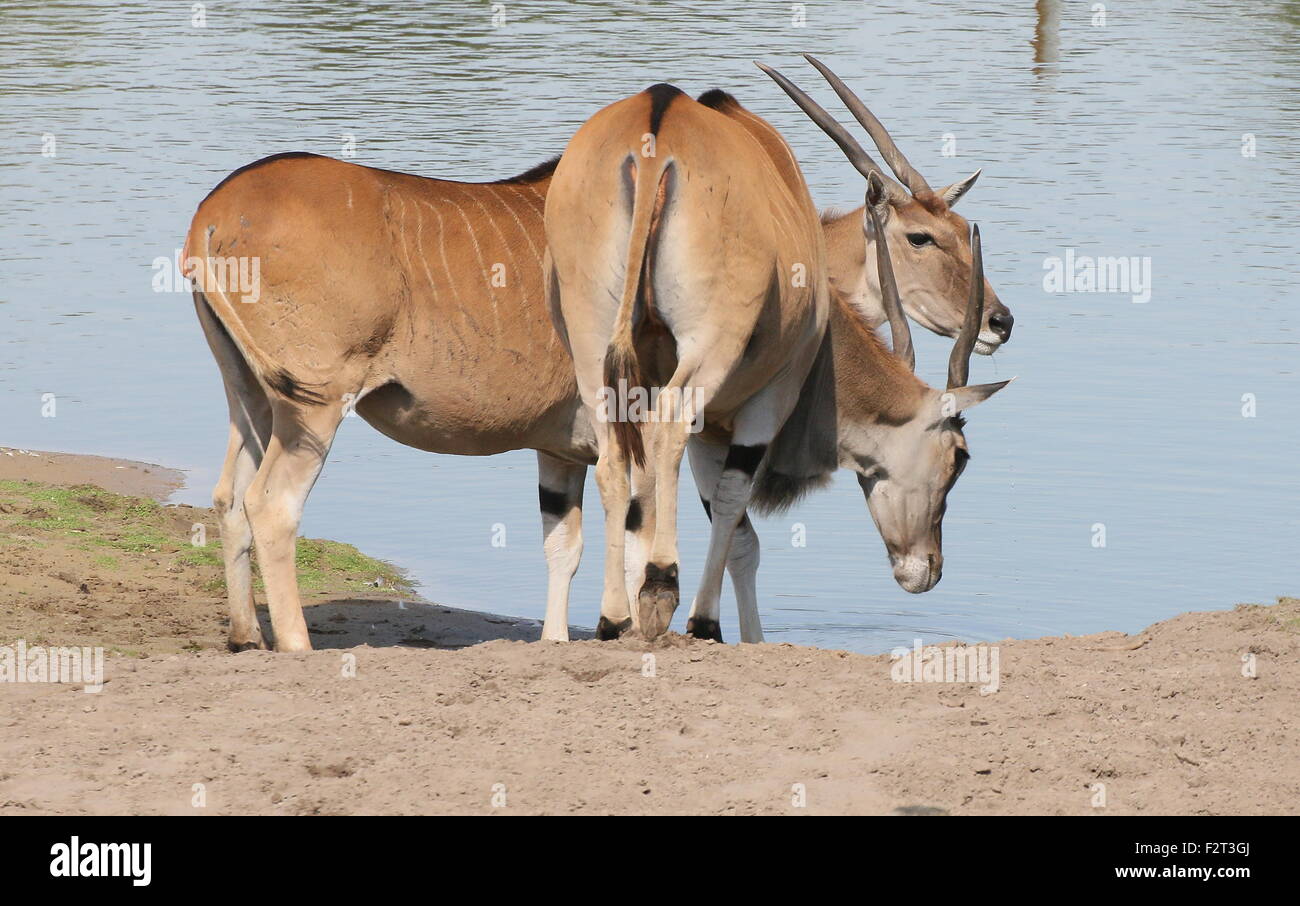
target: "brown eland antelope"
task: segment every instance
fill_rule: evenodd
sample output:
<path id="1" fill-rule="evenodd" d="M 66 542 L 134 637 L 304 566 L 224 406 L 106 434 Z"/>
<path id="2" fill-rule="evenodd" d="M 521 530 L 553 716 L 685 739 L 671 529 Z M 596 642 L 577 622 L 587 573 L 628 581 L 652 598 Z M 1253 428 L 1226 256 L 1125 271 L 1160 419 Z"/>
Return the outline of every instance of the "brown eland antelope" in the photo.
<path id="1" fill-rule="evenodd" d="M 548 298 L 558 328 L 572 354 L 579 391 L 597 431 L 596 479 L 606 511 L 606 560 L 600 624 L 606 631 L 633 628 L 650 639 L 666 630 L 679 601 L 676 535 L 677 476 L 689 435 L 702 415 L 704 436 L 723 451 L 719 473 L 704 484 L 713 524 L 690 634 L 717 639 L 716 600 L 733 535 L 749 501 L 752 481 L 761 463 L 791 482 L 820 481 L 836 467 L 834 396 L 824 242 L 817 214 L 793 155 L 774 129 L 764 142 L 737 121 L 662 84 L 604 108 L 578 129 L 561 158 L 546 199 Z M 649 539 L 642 576 L 625 577 L 625 526 Z M 642 521 L 629 523 L 629 465 L 635 474 Z M 632 413 L 634 392 L 653 387 L 660 393 L 640 417 Z M 640 579 L 633 612 L 627 586 Z"/>
<path id="2" fill-rule="evenodd" d="M 884 127 L 859 98 L 826 66 L 810 55 L 804 56 L 826 79 L 859 123 L 864 127 L 899 182 L 889 178 L 845 128 L 780 72 L 757 63 L 839 147 L 864 178 L 872 171 L 881 172 L 887 192 L 876 213 L 890 240 L 904 309 L 919 324 L 940 335 L 955 337 L 963 324 L 971 262 L 970 229 L 967 221 L 951 209 L 974 186 L 981 170 L 938 191 L 932 190 L 922 175 L 908 161 Z M 873 265 L 870 246 L 876 241 L 862 207 L 844 214 L 824 215 L 831 283 L 876 325 L 884 323 L 878 271 Z M 987 355 L 1009 340 L 1015 319 L 990 285 L 985 283 L 986 315 L 974 350 Z M 865 247 L 860 232 L 865 230 L 868 236 Z"/>
<path id="3" fill-rule="evenodd" d="M 338 422 L 351 403 L 362 417 L 391 437 L 422 450 L 475 455 L 530 448 L 537 450 L 548 585 L 544 639 L 567 639 L 567 598 L 582 550 L 581 506 L 587 465 L 595 461 L 597 441 L 578 397 L 572 367 L 542 303 L 542 209 L 555 159 L 513 179 L 481 184 L 459 183 L 379 170 L 309 154 L 278 154 L 233 172 L 200 204 L 186 242 L 185 267 L 195 280 L 197 313 L 224 378 L 231 415 L 230 446 L 214 496 L 223 532 L 232 650 L 265 647 L 254 611 L 250 554 L 255 534 L 265 539 L 258 548 L 279 649 L 307 647 L 292 568 L 297 520 Z M 727 564 L 736 588 L 744 641 L 761 640 L 757 611 L 758 540 L 747 518 L 741 518 Z M 838 225 L 857 218 L 849 215 L 826 222 L 833 285 L 861 287 L 866 254 L 836 254 Z M 231 287 L 225 275 L 238 272 L 239 256 L 259 259 L 266 296 L 257 287 Z M 703 498 L 711 494 L 716 478 L 691 444 L 692 463 Z M 700 100 L 744 121 L 745 111 L 723 92 L 708 92 Z M 261 470 L 260 495 L 246 508 L 250 485 Z M 281 436 L 267 458 L 277 422 Z"/>
<path id="4" fill-rule="evenodd" d="M 537 449 L 549 569 L 548 615 L 562 612 L 580 551 L 578 511 L 587 462 L 594 460 L 595 440 L 580 412 L 571 365 L 542 303 L 543 203 L 555 160 L 513 179 L 479 185 L 429 179 L 298 153 L 269 157 L 232 173 L 200 203 L 185 242 L 185 267 L 195 281 L 198 316 L 224 379 L 232 424 L 225 466 L 213 496 L 222 527 L 232 650 L 265 647 L 254 609 L 249 554 L 255 540 L 278 651 L 310 649 L 295 576 L 296 532 L 307 496 L 321 469 L 339 424 L 350 408 L 387 436 L 420 450 L 481 456 L 521 448 Z M 260 287 L 230 286 L 228 262 L 242 256 L 260 258 Z"/>
<path id="5" fill-rule="evenodd" d="M 874 212 L 864 206 L 844 213 L 828 212 L 821 217 L 827 245 L 829 282 L 835 296 L 830 329 L 836 340 L 837 363 L 843 355 L 843 338 L 864 321 L 873 330 L 886 320 L 901 321 L 904 317 L 896 305 L 890 315 L 881 290 L 880 244 L 890 240 L 904 252 L 890 256 L 904 287 L 902 308 L 919 323 L 940 335 L 957 336 L 965 324 L 973 263 L 969 223 L 951 209 L 974 185 L 981 171 L 936 192 L 902 154 L 893 139 L 861 100 L 824 64 L 807 55 L 868 133 L 900 183 L 881 175 L 884 192 L 877 192 Z M 757 642 L 763 639 L 757 605 L 756 579 L 760 543 L 749 519 L 743 516 L 733 537 L 727 566 L 736 592 L 742 642 Z M 884 172 L 835 119 L 779 72 L 758 63 L 835 142 L 864 177 Z M 836 377 L 841 424 L 840 464 L 854 469 L 856 445 L 890 433 L 880 425 L 856 427 L 856 433 L 846 437 L 851 411 L 872 411 L 856 405 L 867 391 L 842 376 L 862 370 L 841 368 Z M 1010 338 L 1014 318 L 982 275 L 982 295 L 990 300 L 973 341 L 975 353 L 990 354 Z M 770 125 L 742 107 L 724 92 L 713 91 L 701 96 L 699 101 L 739 121 L 764 145 L 782 142 Z M 703 495 L 721 468 L 726 452 L 693 436 L 687 443 L 692 469 Z M 937 568 L 926 583 L 916 583 L 916 570 L 895 556 L 896 547 L 887 542 L 897 581 L 911 592 L 928 591 L 941 577 Z M 896 352 L 910 367 L 915 360 L 906 324 L 891 323 Z M 760 486 L 757 490 L 760 509 L 789 505 Z M 906 473 L 895 468 L 896 481 L 888 494 L 896 497 L 907 483 Z M 911 472 L 913 488 L 927 476 L 924 467 Z"/>

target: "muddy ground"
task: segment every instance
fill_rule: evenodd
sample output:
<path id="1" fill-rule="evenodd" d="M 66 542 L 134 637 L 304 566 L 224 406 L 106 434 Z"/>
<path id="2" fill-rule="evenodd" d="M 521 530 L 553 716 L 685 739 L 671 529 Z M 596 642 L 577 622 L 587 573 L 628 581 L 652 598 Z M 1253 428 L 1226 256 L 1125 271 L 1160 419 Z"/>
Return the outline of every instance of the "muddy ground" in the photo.
<path id="1" fill-rule="evenodd" d="M 420 813 L 478 814 L 593 813 L 1275 814 L 1300 812 L 1300 600 L 1177 616 L 1131 638 L 1117 634 L 998 642 L 998 691 L 982 695 L 979 682 L 895 682 L 895 660 L 786 645 L 720 645 L 671 636 L 656 643 L 536 643 L 538 624 L 421 603 L 397 569 L 335 542 L 306 542 L 299 563 L 316 651 L 301 655 L 225 652 L 220 556 L 210 510 L 162 506 L 140 495 L 166 496 L 177 476 L 157 467 L 7 453 L 0 447 L 0 661 L 6 646 L 98 645 L 107 649 L 106 684 L 98 694 L 67 684 L 0 682 L 0 813 L 291 814 Z M 195 525 L 207 525 L 205 547 L 192 545 Z"/>

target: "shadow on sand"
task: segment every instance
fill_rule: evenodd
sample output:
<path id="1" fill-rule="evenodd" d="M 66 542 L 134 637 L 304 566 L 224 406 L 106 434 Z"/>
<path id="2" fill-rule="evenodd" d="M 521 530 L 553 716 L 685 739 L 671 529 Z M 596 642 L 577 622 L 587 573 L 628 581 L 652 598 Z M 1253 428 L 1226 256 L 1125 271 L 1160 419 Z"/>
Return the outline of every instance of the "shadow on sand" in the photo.
<path id="1" fill-rule="evenodd" d="M 454 650 L 493 640 L 538 641 L 543 627 L 539 621 L 471 611 L 414 601 L 358 598 L 335 598 L 305 604 L 304 611 L 314 649 L 339 649 L 359 646 L 431 648 Z M 265 639 L 272 638 L 269 616 L 265 606 L 258 606 L 258 613 Z M 570 639 L 589 639 L 595 636 L 590 630 L 570 627 Z"/>

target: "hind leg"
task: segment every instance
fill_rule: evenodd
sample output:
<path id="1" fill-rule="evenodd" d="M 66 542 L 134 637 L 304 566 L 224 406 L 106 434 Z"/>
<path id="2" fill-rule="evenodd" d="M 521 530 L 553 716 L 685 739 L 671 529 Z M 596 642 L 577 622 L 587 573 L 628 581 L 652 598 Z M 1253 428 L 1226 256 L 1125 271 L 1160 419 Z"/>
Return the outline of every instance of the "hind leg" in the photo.
<path id="1" fill-rule="evenodd" d="M 651 472 L 633 467 L 631 471 L 631 484 L 629 508 L 625 522 L 625 582 L 629 601 L 636 600 L 645 580 L 647 561 L 656 522 L 655 498 Z M 644 435 L 650 443 L 650 425 L 646 425 Z"/>
<path id="2" fill-rule="evenodd" d="M 244 504 L 251 524 L 270 612 L 276 651 L 310 651 L 311 644 L 301 606 L 296 575 L 296 537 L 306 499 L 322 469 L 343 414 L 342 403 L 299 404 L 281 400 L 274 402 L 272 436 L 261 464 L 247 491 Z M 335 393 L 325 399 L 339 399 Z"/>
<path id="3" fill-rule="evenodd" d="M 201 293 L 195 292 L 194 298 L 199 320 L 222 375 L 229 409 L 230 435 L 224 466 L 213 494 L 213 501 L 220 524 L 230 623 L 227 646 L 233 651 L 266 648 L 256 615 L 251 570 L 252 531 L 244 508 L 245 493 L 261 462 L 266 445 L 270 438 L 272 417 L 269 400 L 228 335 L 215 318 Z"/>
<path id="4" fill-rule="evenodd" d="M 689 425 L 679 419 L 656 422 L 648 426 L 652 441 L 649 446 L 647 468 L 649 473 L 647 499 L 653 499 L 653 519 L 650 525 L 642 527 L 640 534 L 642 544 L 648 543 L 643 574 L 644 578 L 637 595 L 638 630 L 647 638 L 654 638 L 667 631 L 680 600 L 677 534 L 677 503 L 680 463 L 686 447 Z"/>
<path id="5" fill-rule="evenodd" d="M 596 479 L 605 511 L 605 547 L 604 582 L 601 601 L 601 613 L 597 628 L 597 637 L 604 640 L 615 638 L 634 627 L 626 584 L 625 565 L 625 528 L 629 506 L 630 488 L 627 458 L 609 431 L 598 432 L 600 451 L 596 466 Z"/>
<path id="6" fill-rule="evenodd" d="M 252 531 L 244 507 L 244 495 L 261 461 L 261 445 L 247 443 L 238 426 L 232 424 L 225 466 L 212 496 L 220 523 L 230 622 L 227 647 L 233 652 L 266 648 L 256 614 L 252 585 L 251 565 Z"/>

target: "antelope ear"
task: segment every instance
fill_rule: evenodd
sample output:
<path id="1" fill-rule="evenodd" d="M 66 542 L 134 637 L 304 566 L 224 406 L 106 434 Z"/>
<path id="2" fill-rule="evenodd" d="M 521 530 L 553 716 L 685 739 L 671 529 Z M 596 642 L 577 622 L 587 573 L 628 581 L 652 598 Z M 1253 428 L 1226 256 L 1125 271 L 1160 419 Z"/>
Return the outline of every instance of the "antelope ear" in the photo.
<path id="1" fill-rule="evenodd" d="M 940 393 L 938 401 L 941 417 L 951 417 L 962 411 L 969 409 L 988 399 L 992 395 L 1012 382 L 1013 378 L 1005 381 L 986 384 L 966 386 L 949 389 Z"/>
<path id="2" fill-rule="evenodd" d="M 890 206 L 887 201 L 873 206 L 869 198 L 862 212 L 862 227 L 864 235 L 868 240 L 873 242 L 878 240 L 872 216 L 873 209 L 876 215 L 876 220 L 884 230 L 890 216 Z"/>
<path id="3" fill-rule="evenodd" d="M 863 215 L 863 229 L 866 236 L 873 241 L 876 239 L 870 212 L 874 210 L 882 228 L 887 225 L 892 215 L 894 206 L 903 204 L 909 200 L 904 194 L 900 196 L 901 190 L 890 184 L 884 182 L 876 171 L 872 171 L 869 175 Z"/>
<path id="4" fill-rule="evenodd" d="M 954 183 L 942 190 L 939 194 L 949 207 L 954 207 L 959 200 L 964 196 L 975 183 L 983 170 L 976 170 L 973 174 L 963 180 Z"/>

